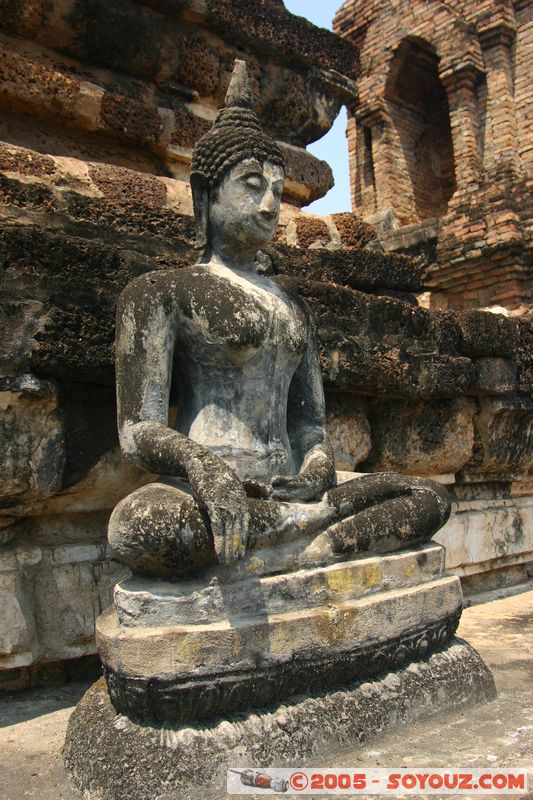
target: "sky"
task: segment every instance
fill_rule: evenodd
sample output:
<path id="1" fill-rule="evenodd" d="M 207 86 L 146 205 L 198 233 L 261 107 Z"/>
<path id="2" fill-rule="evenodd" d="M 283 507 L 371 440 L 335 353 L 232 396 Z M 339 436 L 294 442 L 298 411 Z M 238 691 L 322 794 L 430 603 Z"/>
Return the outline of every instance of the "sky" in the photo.
<path id="1" fill-rule="evenodd" d="M 325 214 L 351 210 L 349 182 L 348 153 L 345 133 L 347 124 L 346 109 L 343 107 L 330 131 L 321 139 L 309 145 L 307 149 L 315 156 L 328 162 L 332 169 L 335 181 L 335 185 L 325 197 L 305 207 L 305 210 L 320 214 Z M 332 29 L 332 21 L 338 8 L 342 5 L 343 0 L 284 0 L 285 7 L 292 13 L 306 18 L 316 25 L 323 28 Z"/>

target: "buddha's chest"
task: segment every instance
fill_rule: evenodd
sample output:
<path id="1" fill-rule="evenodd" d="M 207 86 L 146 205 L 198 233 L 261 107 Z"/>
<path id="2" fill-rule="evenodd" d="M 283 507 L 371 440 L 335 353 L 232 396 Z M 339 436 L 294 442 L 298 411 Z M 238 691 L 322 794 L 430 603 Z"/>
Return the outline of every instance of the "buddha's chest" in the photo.
<path id="1" fill-rule="evenodd" d="M 178 342 L 187 350 L 189 357 L 207 357 L 216 354 L 218 359 L 224 353 L 241 357 L 251 357 L 258 351 L 274 349 L 300 356 L 305 351 L 307 338 L 307 321 L 304 313 L 294 300 L 282 289 L 266 279 L 254 275 L 252 279 L 216 274 L 204 277 L 203 281 L 191 281 L 186 304 L 179 328 Z"/>

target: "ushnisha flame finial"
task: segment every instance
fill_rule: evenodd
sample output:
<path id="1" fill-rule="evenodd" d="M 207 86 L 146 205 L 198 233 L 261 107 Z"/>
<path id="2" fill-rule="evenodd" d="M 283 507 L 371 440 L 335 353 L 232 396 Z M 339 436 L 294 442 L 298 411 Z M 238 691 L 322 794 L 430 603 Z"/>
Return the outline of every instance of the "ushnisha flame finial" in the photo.
<path id="1" fill-rule="evenodd" d="M 253 109 L 253 95 L 251 90 L 249 78 L 245 60 L 235 60 L 234 67 L 230 82 L 225 98 L 225 107 L 239 107 Z"/>

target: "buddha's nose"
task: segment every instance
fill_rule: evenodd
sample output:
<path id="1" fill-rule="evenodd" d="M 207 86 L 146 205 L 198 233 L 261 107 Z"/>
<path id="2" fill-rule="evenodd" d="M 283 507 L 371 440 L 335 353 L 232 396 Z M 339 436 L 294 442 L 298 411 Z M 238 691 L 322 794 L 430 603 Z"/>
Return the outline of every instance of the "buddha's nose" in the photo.
<path id="1" fill-rule="evenodd" d="M 262 216 L 268 219 L 272 219 L 276 216 L 278 209 L 278 204 L 276 198 L 271 190 L 267 190 L 264 195 L 260 207 L 260 212 Z"/>

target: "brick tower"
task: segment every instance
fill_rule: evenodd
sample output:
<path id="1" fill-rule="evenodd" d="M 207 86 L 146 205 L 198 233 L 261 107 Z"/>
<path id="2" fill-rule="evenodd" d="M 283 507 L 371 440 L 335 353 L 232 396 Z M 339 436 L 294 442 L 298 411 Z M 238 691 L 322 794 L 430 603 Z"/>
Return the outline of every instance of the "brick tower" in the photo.
<path id="1" fill-rule="evenodd" d="M 532 256 L 533 206 L 531 197 L 533 153 L 532 104 L 533 3 L 529 0 L 446 0 L 347 0 L 334 17 L 334 30 L 360 48 L 362 65 L 358 100 L 349 110 L 349 146 L 353 210 L 377 226 L 385 249 L 410 253 L 422 259 L 432 307 L 475 308 L 499 305 L 513 310 L 531 301 L 533 282 Z"/>

